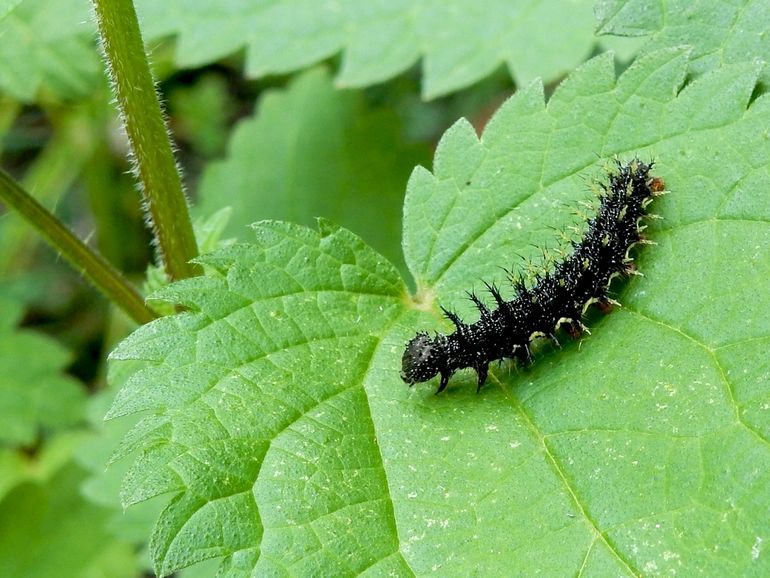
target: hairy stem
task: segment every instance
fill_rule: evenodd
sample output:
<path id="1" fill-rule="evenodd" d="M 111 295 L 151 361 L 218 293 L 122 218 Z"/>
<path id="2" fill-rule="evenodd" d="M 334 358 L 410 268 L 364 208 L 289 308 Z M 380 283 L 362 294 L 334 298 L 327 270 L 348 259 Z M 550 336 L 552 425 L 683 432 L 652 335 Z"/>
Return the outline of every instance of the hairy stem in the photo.
<path id="1" fill-rule="evenodd" d="M 197 248 L 184 192 L 146 55 L 132 0 L 93 0 L 101 43 L 113 88 L 132 153 L 135 170 L 141 184 L 147 212 L 166 273 L 172 279 L 179 279 L 201 274 L 200 267 L 189 261 L 197 255 Z"/>
<path id="2" fill-rule="evenodd" d="M 57 250 L 77 269 L 81 271 L 97 288 L 139 324 L 143 324 L 153 320 L 157 317 L 145 304 L 143 298 L 133 286 L 113 267 L 106 260 L 83 243 L 60 221 L 25 191 L 5 172 L 0 169 L 0 198 L 20 214 Z"/>

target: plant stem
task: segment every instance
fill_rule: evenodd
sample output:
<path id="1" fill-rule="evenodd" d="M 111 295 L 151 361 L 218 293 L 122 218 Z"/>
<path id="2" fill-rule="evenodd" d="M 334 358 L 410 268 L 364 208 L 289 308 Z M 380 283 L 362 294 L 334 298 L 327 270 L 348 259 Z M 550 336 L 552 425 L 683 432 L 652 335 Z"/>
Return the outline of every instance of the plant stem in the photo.
<path id="1" fill-rule="evenodd" d="M 83 243 L 60 221 L 33 198 L 4 171 L 0 169 L 0 198 L 19 213 L 57 250 L 77 269 L 81 271 L 97 288 L 139 324 L 147 323 L 157 317 L 146 305 L 142 297 L 115 268 L 110 265 L 106 260 Z"/>
<path id="2" fill-rule="evenodd" d="M 131 150 L 136 173 L 140 181 L 149 218 L 166 273 L 173 280 L 201 274 L 201 267 L 190 262 L 198 253 L 184 192 L 146 55 L 132 0 L 92 0 L 95 11 L 102 47 L 114 91 Z"/>

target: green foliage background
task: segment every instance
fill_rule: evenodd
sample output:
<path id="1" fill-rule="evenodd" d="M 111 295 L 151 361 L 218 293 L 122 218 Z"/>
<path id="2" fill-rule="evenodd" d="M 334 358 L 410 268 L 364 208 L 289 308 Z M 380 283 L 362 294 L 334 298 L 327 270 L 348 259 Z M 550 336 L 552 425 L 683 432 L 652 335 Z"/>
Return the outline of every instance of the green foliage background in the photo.
<path id="1" fill-rule="evenodd" d="M 138 576 L 147 569 L 186 576 L 532 576 L 768 575 L 770 529 L 770 384 L 767 358 L 770 260 L 770 100 L 767 95 L 770 10 L 767 0 L 658 3 L 616 0 L 557 2 L 352 2 L 212 3 L 178 0 L 136 3 L 192 195 L 205 275 L 168 285 L 153 268 L 145 286 L 167 316 L 136 329 L 80 285 L 12 214 L 0 216 L 0 576 Z M 87 3 L 77 0 L 0 2 L 0 128 L 3 132 L 3 165 L 50 207 L 123 270 L 142 278 L 149 247 L 94 43 Z M 403 344 L 417 329 L 446 330 L 439 303 L 474 316 L 464 292 L 490 280 L 504 285 L 503 267 L 547 266 L 561 231 L 583 222 L 571 212 L 592 197 L 587 183 L 613 155 L 653 159 L 671 194 L 656 201 L 648 235 L 658 243 L 636 253 L 642 277 L 612 285 L 624 307 L 588 321 L 593 334 L 556 350 L 541 346 L 532 368 L 493 367 L 489 385 L 476 396 L 471 374 L 457 374 L 445 395 L 433 396 L 435 383 L 408 388 L 397 377 Z"/>

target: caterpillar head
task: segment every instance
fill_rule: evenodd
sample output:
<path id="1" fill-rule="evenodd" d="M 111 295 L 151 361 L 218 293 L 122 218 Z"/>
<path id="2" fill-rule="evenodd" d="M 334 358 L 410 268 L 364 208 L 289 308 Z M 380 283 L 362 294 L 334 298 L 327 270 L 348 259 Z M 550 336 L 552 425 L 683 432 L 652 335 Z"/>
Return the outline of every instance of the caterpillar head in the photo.
<path id="1" fill-rule="evenodd" d="M 409 341 L 402 357 L 402 366 L 401 377 L 405 383 L 410 384 L 427 381 L 440 372 L 442 365 L 440 360 L 444 358 L 441 347 L 437 341 L 430 338 L 426 332 L 420 332 L 413 339 Z"/>

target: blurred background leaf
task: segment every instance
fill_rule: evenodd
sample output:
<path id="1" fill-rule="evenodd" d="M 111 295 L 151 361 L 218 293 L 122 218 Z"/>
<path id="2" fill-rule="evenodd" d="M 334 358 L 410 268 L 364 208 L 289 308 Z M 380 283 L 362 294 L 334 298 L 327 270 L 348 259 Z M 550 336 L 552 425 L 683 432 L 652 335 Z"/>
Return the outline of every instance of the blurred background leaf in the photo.
<path id="1" fill-rule="evenodd" d="M 208 214 L 225 204 L 231 206 L 234 213 L 226 230 L 229 235 L 245 240 L 252 237 L 247 225 L 261 219 L 280 219 L 312 226 L 316 217 L 323 216 L 359 232 L 364 239 L 394 262 L 403 263 L 399 242 L 403 191 L 413 165 L 427 163 L 429 150 L 425 144 L 407 144 L 400 120 L 394 111 L 383 107 L 375 108 L 368 106 L 361 93 L 335 90 L 326 70 L 314 69 L 301 75 L 283 92 L 272 91 L 263 95 L 256 115 L 241 122 L 234 131 L 226 161 L 210 163 L 202 176 L 196 210 L 199 214 Z"/>
<path id="2" fill-rule="evenodd" d="M 93 29 L 90 20 L 88 3 L 82 0 L 25 0 L 0 4 L 0 91 L 22 102 L 30 102 L 39 97 L 41 90 L 50 91 L 54 97 L 63 98 L 83 97 L 99 82 L 101 73 L 99 58 L 94 48 Z"/>
<path id="3" fill-rule="evenodd" d="M 55 341 L 32 331 L 17 330 L 16 326 L 22 314 L 22 303 L 0 295 L 0 308 L 3 312 L 0 323 L 0 420 L 3 426 L 0 432 L 0 444 L 9 444 L 32 447 L 37 443 L 40 429 L 52 432 L 70 427 L 83 419 L 86 396 L 84 390 L 78 382 L 62 372 L 70 357 Z"/>
<path id="4" fill-rule="evenodd" d="M 139 13 L 143 16 L 146 34 L 152 38 L 175 34 L 178 44 L 176 60 L 181 68 L 198 67 L 241 50 L 245 51 L 245 75 L 253 78 L 296 71 L 340 53 L 342 60 L 335 82 L 338 87 L 362 87 L 390 79 L 423 59 L 422 93 L 425 98 L 434 98 L 473 84 L 505 64 L 518 84 L 526 84 L 538 75 L 551 82 L 586 58 L 594 48 L 592 0 L 546 0 L 538 2 L 495 0 L 467 3 L 456 0 L 340 1 L 320 4 L 311 0 L 254 4 L 246 0 L 217 4 L 195 0 L 176 0 L 168 2 L 139 2 Z"/>

